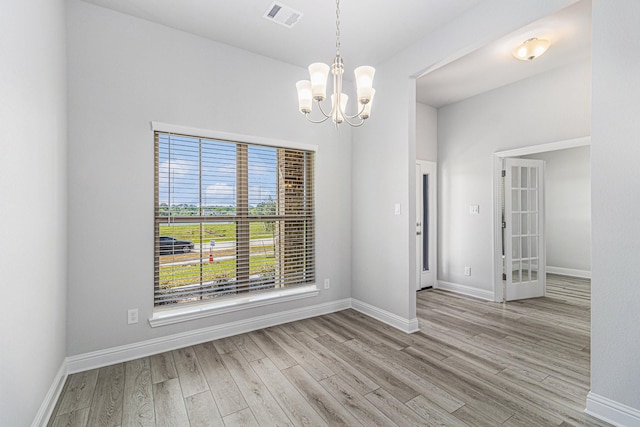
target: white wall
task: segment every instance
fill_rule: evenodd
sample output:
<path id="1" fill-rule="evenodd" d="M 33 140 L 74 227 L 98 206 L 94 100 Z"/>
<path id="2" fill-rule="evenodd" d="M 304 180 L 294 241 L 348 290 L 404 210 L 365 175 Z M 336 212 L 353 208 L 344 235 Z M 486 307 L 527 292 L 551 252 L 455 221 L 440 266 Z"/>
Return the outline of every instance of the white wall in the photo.
<path id="1" fill-rule="evenodd" d="M 425 104 L 416 103 L 416 159 L 437 162 L 438 151 L 437 150 L 437 109 Z"/>
<path id="2" fill-rule="evenodd" d="M 353 132 L 352 190 L 353 198 L 352 245 L 353 297 L 391 314 L 401 321 L 409 323 L 415 320 L 415 205 L 416 113 L 415 78 L 428 68 L 442 62 L 456 59 L 500 37 L 572 3 L 572 0 L 551 0 L 543 2 L 514 2 L 506 0 L 484 2 L 381 64 L 376 64 L 376 104 L 371 118 L 367 124 Z M 394 216 L 395 203 L 401 203 L 402 215 Z"/>
<path id="3" fill-rule="evenodd" d="M 221 44 L 82 2 L 71 1 L 68 8 L 69 92 L 69 273 L 68 352 L 71 356 L 276 312 L 347 298 L 351 295 L 350 190 L 351 136 L 348 126 L 337 131 L 331 126 L 311 125 L 297 110 L 296 83 L 307 71 Z M 319 145 L 316 168 L 317 279 L 331 278 L 331 287 L 317 297 L 167 326 L 151 328 L 146 320 L 153 314 L 153 241 L 154 143 L 149 124 L 151 120 L 185 126 Z M 126 316 L 128 308 L 139 308 L 140 324 L 127 325 Z"/>
<path id="4" fill-rule="evenodd" d="M 438 109 L 439 179 L 439 259 L 438 280 L 488 291 L 493 291 L 493 152 L 585 136 L 589 135 L 590 101 L 590 63 L 586 61 L 563 67 Z M 469 205 L 480 205 L 480 215 L 469 215 Z M 464 276 L 464 266 L 471 266 L 472 276 Z"/>
<path id="5" fill-rule="evenodd" d="M 640 425 L 640 329 L 637 325 L 640 311 L 640 261 L 640 222 L 637 214 L 640 210 L 640 201 L 637 196 L 640 185 L 640 175 L 638 171 L 640 123 L 640 86 L 637 79 L 640 74 L 640 56 L 628 53 L 640 49 L 640 28 L 637 24 L 640 13 L 640 3 L 635 0 L 619 0 L 615 2 L 595 0 L 593 4 L 592 47 L 592 131 L 591 160 L 592 182 L 592 301 L 591 390 L 593 394 L 635 408 L 635 424 L 628 420 L 628 425 Z"/>
<path id="6" fill-rule="evenodd" d="M 546 263 L 548 271 L 562 273 L 570 273 L 575 270 L 579 274 L 589 275 L 591 270 L 591 193 L 590 148 L 586 146 L 529 155 L 524 158 L 545 160 L 545 209 Z"/>
<path id="7" fill-rule="evenodd" d="M 26 426 L 31 424 L 56 378 L 65 358 L 66 256 L 66 212 L 67 208 L 66 171 L 66 118 L 64 0 L 27 0 L 2 3 L 0 14 L 0 100 L 0 247 L 0 289 L 4 298 L 0 316 L 0 426 Z"/>

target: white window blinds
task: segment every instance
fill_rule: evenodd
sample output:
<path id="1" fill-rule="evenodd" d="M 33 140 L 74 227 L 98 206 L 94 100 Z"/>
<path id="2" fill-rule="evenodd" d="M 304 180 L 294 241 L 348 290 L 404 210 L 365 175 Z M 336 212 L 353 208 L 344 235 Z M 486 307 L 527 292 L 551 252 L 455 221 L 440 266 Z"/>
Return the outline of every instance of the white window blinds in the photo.
<path id="1" fill-rule="evenodd" d="M 314 225 L 314 155 L 312 151 L 259 145 L 159 132 L 155 132 L 155 283 L 154 302 L 156 306 L 193 302 L 243 293 L 260 291 L 315 282 Z"/>

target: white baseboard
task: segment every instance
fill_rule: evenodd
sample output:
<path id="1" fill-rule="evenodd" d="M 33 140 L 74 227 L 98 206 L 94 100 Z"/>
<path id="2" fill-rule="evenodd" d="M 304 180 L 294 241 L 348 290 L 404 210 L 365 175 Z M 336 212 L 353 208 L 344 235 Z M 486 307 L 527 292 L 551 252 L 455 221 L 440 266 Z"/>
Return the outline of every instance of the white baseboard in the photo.
<path id="1" fill-rule="evenodd" d="M 591 279 L 591 271 L 564 268 L 560 267 L 546 266 L 546 272 L 549 273 L 561 275 L 566 276 L 581 278 Z"/>
<path id="2" fill-rule="evenodd" d="M 472 287 L 455 283 L 438 280 L 436 287 L 438 289 L 445 290 L 456 293 L 474 297 L 481 299 L 490 301 L 494 301 L 494 295 L 492 291 L 485 290 Z"/>
<path id="3" fill-rule="evenodd" d="M 52 414 L 64 386 L 68 374 L 67 369 L 66 358 L 62 363 L 40 407 L 32 423 L 32 427 L 46 426 Z"/>
<path id="4" fill-rule="evenodd" d="M 627 406 L 602 396 L 589 392 L 587 398 L 586 413 L 611 424 L 615 426 L 626 427 L 640 427 L 640 410 Z"/>
<path id="5" fill-rule="evenodd" d="M 406 319 L 396 315 L 387 311 L 355 299 L 351 299 L 351 308 L 373 318 L 398 329 L 406 333 L 411 333 L 419 331 L 419 326 L 417 318 L 411 319 Z"/>
<path id="6" fill-rule="evenodd" d="M 340 300 L 252 318 L 181 333 L 163 337 L 73 356 L 67 358 L 67 369 L 69 374 L 75 373 L 136 359 L 205 342 L 268 327 L 343 310 L 351 307 L 351 299 Z"/>

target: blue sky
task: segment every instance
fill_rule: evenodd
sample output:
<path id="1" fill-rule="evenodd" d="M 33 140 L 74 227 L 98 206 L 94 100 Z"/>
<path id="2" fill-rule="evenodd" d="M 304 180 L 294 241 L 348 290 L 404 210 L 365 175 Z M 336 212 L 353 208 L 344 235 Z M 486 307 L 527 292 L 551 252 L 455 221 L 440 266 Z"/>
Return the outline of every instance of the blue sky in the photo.
<path id="1" fill-rule="evenodd" d="M 191 204 L 198 205 L 201 195 L 204 206 L 236 206 L 236 143 L 203 139 L 201 149 L 197 138 L 160 134 L 159 167 L 159 203 L 176 204 Z M 249 184 L 249 205 L 254 206 L 263 201 L 274 200 L 276 196 L 277 160 L 277 148 L 249 145 L 248 152 Z M 200 186 L 198 174 L 202 166 L 202 185 Z M 169 138 L 171 138 L 171 151 L 169 152 Z M 202 164 L 199 154 L 202 149 Z"/>

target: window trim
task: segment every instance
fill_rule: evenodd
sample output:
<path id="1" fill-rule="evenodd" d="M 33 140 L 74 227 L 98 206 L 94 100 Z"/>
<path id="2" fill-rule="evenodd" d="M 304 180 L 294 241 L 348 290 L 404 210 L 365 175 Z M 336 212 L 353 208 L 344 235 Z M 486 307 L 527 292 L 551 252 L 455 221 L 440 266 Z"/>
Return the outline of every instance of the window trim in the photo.
<path id="1" fill-rule="evenodd" d="M 301 286 L 297 286 L 262 292 L 251 293 L 238 297 L 225 298 L 221 300 L 205 303 L 200 303 L 188 304 L 183 307 L 159 308 L 154 308 L 151 319 L 149 317 L 149 323 L 151 327 L 156 327 L 204 318 L 232 312 L 250 309 L 263 306 L 317 296 L 320 291 L 316 283 Z"/>
<path id="2" fill-rule="evenodd" d="M 166 308 L 153 305 L 152 316 L 148 319 L 151 327 L 155 327 L 187 321 L 268 305 L 305 298 L 317 296 L 321 290 L 317 287 L 317 278 L 315 283 L 248 294 L 237 297 L 230 297 L 217 301 L 202 303 L 186 304 L 182 306 Z M 242 143 L 263 145 L 278 148 L 286 148 L 310 151 L 317 154 L 319 146 L 310 144 L 253 136 L 216 131 L 171 124 L 154 121 L 150 122 L 152 132 L 162 132 L 189 135 L 196 137 L 232 141 Z M 316 194 L 315 183 L 314 178 L 314 194 Z"/>
<path id="3" fill-rule="evenodd" d="M 213 139 L 224 140 L 242 143 L 262 145 L 278 148 L 286 148 L 310 151 L 317 153 L 320 150 L 318 145 L 254 136 L 216 131 L 170 124 L 155 121 L 151 121 L 151 132 L 162 132 L 188 135 L 196 137 Z"/>

